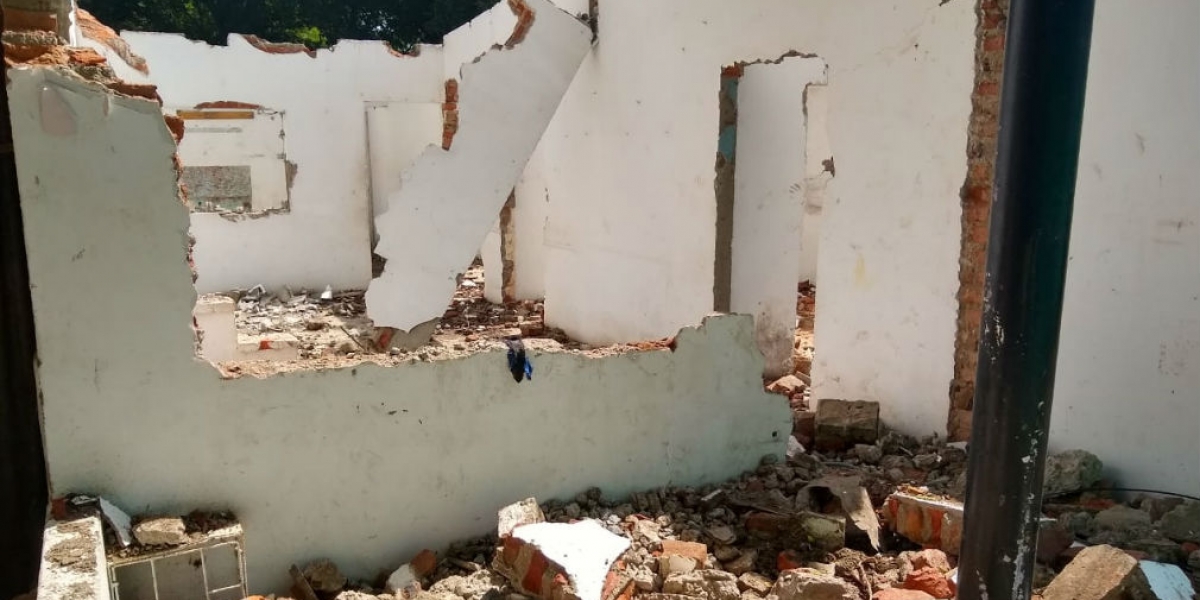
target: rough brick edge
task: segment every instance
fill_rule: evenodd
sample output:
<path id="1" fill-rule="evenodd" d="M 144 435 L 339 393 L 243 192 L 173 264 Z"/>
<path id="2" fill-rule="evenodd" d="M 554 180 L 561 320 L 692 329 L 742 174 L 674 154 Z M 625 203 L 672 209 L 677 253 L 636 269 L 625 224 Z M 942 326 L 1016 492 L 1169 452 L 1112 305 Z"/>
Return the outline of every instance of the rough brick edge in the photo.
<path id="1" fill-rule="evenodd" d="M 442 146 L 443 150 L 450 150 L 455 136 L 458 129 L 458 93 L 459 85 L 457 80 L 453 79 L 447 79 L 444 85 L 444 101 L 442 106 L 443 116 L 443 129 Z"/>
<path id="2" fill-rule="evenodd" d="M 317 52 L 300 43 L 290 43 L 272 42 L 264 40 L 256 35 L 248 34 L 242 34 L 242 36 L 250 45 L 263 52 L 271 54 L 294 54 L 303 53 L 314 59 L 317 57 Z"/>
<path id="3" fill-rule="evenodd" d="M 968 172 L 960 193 L 962 210 L 958 306 L 956 324 L 954 369 L 949 391 L 950 408 L 947 425 L 948 436 L 951 441 L 965 441 L 970 437 L 971 421 L 980 335 L 987 248 L 999 113 L 1000 84 L 1002 79 L 1008 0 L 978 0 L 976 7 L 977 18 L 975 60 L 975 75 L 967 146 Z"/>
<path id="4" fill-rule="evenodd" d="M 126 41 L 118 36 L 113 29 L 102 23 L 87 11 L 83 9 L 77 9 L 77 22 L 84 37 L 103 44 L 113 50 L 123 61 L 136 70 L 144 74 L 149 74 L 149 69 L 147 61 L 139 55 L 134 53 Z"/>
<path id="5" fill-rule="evenodd" d="M 508 5 L 517 18 L 517 22 L 510 36 L 503 46 L 510 49 L 523 42 L 535 20 L 535 11 L 523 0 L 508 0 Z"/>

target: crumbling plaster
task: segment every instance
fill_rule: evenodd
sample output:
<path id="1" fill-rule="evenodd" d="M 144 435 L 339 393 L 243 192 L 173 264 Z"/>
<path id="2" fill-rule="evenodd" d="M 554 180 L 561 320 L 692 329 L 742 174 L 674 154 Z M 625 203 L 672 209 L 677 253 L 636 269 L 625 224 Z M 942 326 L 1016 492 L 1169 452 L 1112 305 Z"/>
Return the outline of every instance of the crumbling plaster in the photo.
<path id="1" fill-rule="evenodd" d="M 910 433 L 945 432 L 945 393 L 952 375 L 960 222 L 959 191 L 966 172 L 966 140 L 973 77 L 974 9 L 972 2 L 928 0 L 759 0 L 751 3 L 716 0 L 603 0 L 600 4 L 598 43 L 582 66 L 555 119 L 563 125 L 550 131 L 561 138 L 547 171 L 551 210 L 546 229 L 546 319 L 575 337 L 592 343 L 661 337 L 711 311 L 716 208 L 713 189 L 720 68 L 735 61 L 796 51 L 818 55 L 828 63 L 828 131 L 837 173 L 826 189 L 818 268 L 823 301 L 817 316 L 817 359 L 813 396 L 881 400 L 885 421 Z"/>
<path id="2" fill-rule="evenodd" d="M 490 530 L 497 508 L 516 499 L 564 497 L 596 484 L 612 495 L 663 485 L 718 481 L 753 466 L 763 454 L 781 454 L 792 424 L 785 400 L 761 390 L 761 362 L 749 317 L 718 317 L 679 333 L 676 349 L 595 358 L 565 353 L 534 353 L 537 377 L 518 386 L 511 380 L 502 353 L 392 368 L 363 364 L 357 368 L 227 380 L 195 356 L 191 316 L 196 296 L 185 257 L 190 215 L 176 197 L 175 145 L 154 102 L 112 96 L 104 90 L 46 70 L 10 70 L 12 115 L 38 337 L 47 457 L 54 494 L 81 491 L 101 494 L 132 512 L 178 513 L 196 508 L 228 508 L 237 512 L 246 529 L 248 568 L 253 590 L 280 590 L 288 564 L 328 555 L 352 576 L 370 577 L 405 560 L 421 549 Z"/>
<path id="3" fill-rule="evenodd" d="M 1200 48 L 1194 31 L 1200 23 L 1200 5 L 1192 0 L 1159 0 L 1149 3 L 1099 2 L 1096 7 L 1051 429 L 1051 446 L 1058 449 L 1085 448 L 1097 453 L 1122 485 L 1200 495 L 1200 199 L 1195 192 L 1200 186 Z"/>
<path id="4" fill-rule="evenodd" d="M 240 35 L 230 35 L 227 46 L 212 46 L 173 34 L 126 32 L 122 36 L 151 66 L 152 78 L 167 106 L 192 106 L 207 101 L 230 100 L 256 104 L 286 113 L 285 143 L 288 159 L 296 164 L 289 213 L 232 222 L 214 214 L 196 214 L 192 222 L 199 291 L 216 292 L 262 284 L 271 288 L 362 289 L 371 279 L 370 178 L 366 120 L 367 103 L 438 104 L 443 97 L 442 54 L 439 46 L 422 46 L 419 56 L 397 56 L 383 42 L 343 41 L 310 57 L 307 53 L 275 54 L 260 51 Z M 436 123 L 413 123 L 405 130 L 422 131 L 440 127 L 440 111 L 398 112 L 398 117 L 432 120 Z"/>

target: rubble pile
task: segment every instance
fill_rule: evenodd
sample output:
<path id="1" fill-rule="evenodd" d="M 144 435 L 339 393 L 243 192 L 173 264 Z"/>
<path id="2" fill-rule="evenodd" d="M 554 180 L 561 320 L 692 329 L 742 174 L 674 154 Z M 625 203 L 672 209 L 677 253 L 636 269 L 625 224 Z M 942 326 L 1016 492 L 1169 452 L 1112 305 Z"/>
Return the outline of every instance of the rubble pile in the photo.
<path id="1" fill-rule="evenodd" d="M 343 600 L 631 600 L 634 596 L 651 600 L 703 600 L 908 599 L 953 598 L 956 588 L 956 557 L 961 539 L 962 504 L 944 492 L 962 489 L 966 451 L 933 438 L 920 441 L 887 431 L 877 441 L 819 453 L 794 452 L 786 461 L 766 456 L 758 468 L 724 484 L 696 488 L 668 487 L 634 494 L 622 500 L 609 499 L 597 488 L 570 498 L 539 503 L 531 498 L 500 510 L 497 533 L 453 544 L 437 557 L 429 551 L 373 582 L 349 582 L 336 593 L 318 593 L 316 597 Z M 1113 586 L 1154 585 L 1156 580 L 1185 581 L 1200 567 L 1195 521 L 1200 503 L 1142 495 L 1127 506 L 1088 490 L 1100 482 L 1093 455 L 1072 452 L 1052 458 L 1046 484 L 1060 504 L 1047 504 L 1034 585 L 1049 598 L 1088 598 L 1067 585 L 1076 580 L 1104 586 L 1076 572 L 1113 553 L 1133 562 L 1124 575 L 1111 577 Z"/>

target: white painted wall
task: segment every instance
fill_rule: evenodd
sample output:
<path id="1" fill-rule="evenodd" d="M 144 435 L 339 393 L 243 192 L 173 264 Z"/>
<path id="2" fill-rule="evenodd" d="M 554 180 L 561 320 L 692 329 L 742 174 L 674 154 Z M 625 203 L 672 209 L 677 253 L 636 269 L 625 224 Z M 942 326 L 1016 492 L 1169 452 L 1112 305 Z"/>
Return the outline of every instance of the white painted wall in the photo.
<path id="1" fill-rule="evenodd" d="M 389 197 L 400 189 L 402 182 L 402 175 L 428 147 L 440 145 L 442 134 L 442 106 L 438 103 L 371 102 L 365 107 L 367 123 L 373 217 L 386 212 Z"/>
<path id="2" fill-rule="evenodd" d="M 737 130 L 735 162 L 730 311 L 755 317 L 757 343 L 766 360 L 764 376 L 775 378 L 791 372 L 793 347 L 797 324 L 797 285 L 799 281 L 799 243 L 803 226 L 807 135 L 804 108 L 805 89 L 811 83 L 825 83 L 825 64 L 818 58 L 790 57 L 777 64 L 768 63 L 747 65 L 737 87 Z"/>
<path id="3" fill-rule="evenodd" d="M 816 54 L 828 63 L 828 128 L 839 176 L 830 182 L 821 233 L 822 298 L 838 298 L 821 304 L 817 317 L 818 349 L 814 375 L 816 396 L 881 400 L 887 421 L 911 433 L 944 431 L 946 390 L 952 374 L 960 227 L 959 191 L 966 173 L 966 142 L 974 68 L 974 8 L 972 3 L 931 0 L 756 0 L 750 3 L 721 0 L 606 0 L 601 4 L 599 42 L 579 73 L 556 118 L 564 124 L 550 176 L 546 295 L 548 317 L 576 338 L 596 342 L 662 337 L 711 311 L 715 225 L 714 176 L 720 67 L 741 60 L 774 59 L 791 50 Z"/>
<path id="4" fill-rule="evenodd" d="M 533 355 L 538 373 L 532 382 L 513 384 L 502 352 L 393 368 L 364 365 L 358 368 L 228 380 L 194 356 L 191 314 L 197 297 L 185 260 L 189 213 L 175 197 L 174 144 L 154 102 L 110 96 L 102 89 L 43 70 L 12 69 L 10 98 L 38 339 L 47 457 L 54 494 L 89 490 L 132 510 L 177 513 L 199 507 L 234 509 L 245 524 L 250 583 L 255 592 L 282 591 L 288 565 L 327 555 L 353 577 L 367 577 L 407 560 L 420 549 L 494 530 L 496 509 L 516 499 L 564 497 L 594 484 L 616 496 L 669 482 L 682 485 L 721 480 L 752 467 L 763 454 L 782 453 L 792 419 L 783 399 L 763 392 L 750 318 L 719 318 L 680 333 L 677 349 L 595 359 L 564 353 Z"/>
<path id="5" fill-rule="evenodd" d="M 286 143 L 289 159 L 298 165 L 288 213 L 234 222 L 213 214 L 199 214 L 192 220 L 198 276 L 197 287 L 201 292 L 246 288 L 261 283 L 270 287 L 363 289 L 371 278 L 370 175 L 364 110 L 367 102 L 440 103 L 444 92 L 442 54 L 439 47 L 422 47 L 420 57 L 394 55 L 382 42 L 342 41 L 332 49 L 319 51 L 315 59 L 303 53 L 279 55 L 262 52 L 237 35 L 230 36 L 227 46 L 216 47 L 187 40 L 180 35 L 128 32 L 123 35 L 134 51 L 147 59 L 160 92 L 168 106 L 192 106 L 205 101 L 229 100 L 253 103 L 283 111 L 287 116 Z M 431 117 L 420 111 L 413 118 L 422 121 Z M 424 122 L 411 124 L 416 129 L 434 126 Z"/>
<path id="6" fill-rule="evenodd" d="M 819 251 L 820 227 L 828 182 L 834 175 L 827 170 L 824 161 L 834 158 L 828 136 L 828 87 L 824 85 L 810 85 L 805 96 L 805 105 L 807 140 L 805 156 L 804 209 L 800 242 L 800 280 L 816 283 Z M 836 173 L 836 159 L 832 168 Z"/>
<path id="7" fill-rule="evenodd" d="M 545 248 L 544 233 L 549 211 L 549 198 L 545 172 L 548 162 L 545 155 L 550 144 L 542 142 L 535 150 L 515 188 L 515 205 L 513 213 L 514 245 L 514 293 L 517 299 L 543 299 L 545 294 Z M 553 120 L 548 131 L 554 131 L 558 124 Z"/>
<path id="8" fill-rule="evenodd" d="M 284 114 L 267 108 L 251 111 L 205 110 L 202 114 L 216 116 L 222 113 L 252 113 L 252 117 L 245 119 L 189 119 L 185 121 L 185 136 L 179 145 L 178 153 L 184 167 L 204 167 L 249 166 L 251 175 L 252 210 L 257 211 L 280 209 L 287 207 L 290 192 L 287 183 Z M 167 111 L 174 113 L 182 106 Z"/>
<path id="9" fill-rule="evenodd" d="M 1191 0 L 1156 0 L 1147 3 L 1097 2 L 1050 441 L 1055 449 L 1084 448 L 1098 453 L 1120 485 L 1200 494 L 1200 196 L 1200 145 L 1200 43 L 1194 33 L 1200 22 L 1200 5 Z"/>
<path id="10" fill-rule="evenodd" d="M 498 48 L 462 67 L 459 94 L 459 127 L 449 151 L 437 147 L 424 153 L 405 176 L 401 190 L 389 200 L 390 209 L 375 222 L 380 239 L 375 252 L 389 260 L 382 275 L 371 282 L 366 294 L 368 314 L 376 324 L 406 331 L 441 315 L 455 288 L 455 277 L 469 266 L 512 190 L 590 47 L 591 32 L 579 21 L 545 0 L 526 0 L 536 16 L 524 39 L 511 48 Z M 447 57 L 459 56 L 448 37 Z M 492 12 L 510 10 L 507 4 L 500 4 Z"/>

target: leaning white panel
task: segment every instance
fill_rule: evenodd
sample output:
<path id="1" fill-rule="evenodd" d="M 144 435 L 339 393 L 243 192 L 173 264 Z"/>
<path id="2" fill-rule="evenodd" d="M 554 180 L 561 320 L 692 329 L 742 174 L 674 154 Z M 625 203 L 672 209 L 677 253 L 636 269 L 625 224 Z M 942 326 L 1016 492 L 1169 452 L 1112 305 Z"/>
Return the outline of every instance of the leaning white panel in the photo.
<path id="1" fill-rule="evenodd" d="M 461 69 L 458 131 L 449 151 L 430 147 L 406 174 L 400 190 L 389 199 L 389 210 L 375 220 L 380 241 L 375 251 L 389 261 L 382 276 L 371 283 L 366 296 L 368 315 L 379 325 L 407 331 L 440 315 L 454 292 L 456 276 L 471 262 L 549 123 L 591 45 L 591 31 L 580 21 L 545 0 L 526 0 L 535 17 L 524 39 L 505 47 L 497 47 Z M 502 4 L 493 10 L 508 10 Z"/>

